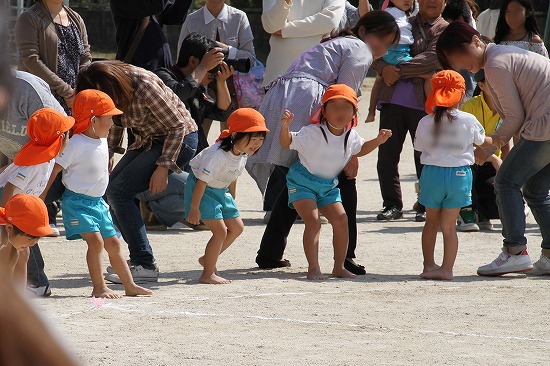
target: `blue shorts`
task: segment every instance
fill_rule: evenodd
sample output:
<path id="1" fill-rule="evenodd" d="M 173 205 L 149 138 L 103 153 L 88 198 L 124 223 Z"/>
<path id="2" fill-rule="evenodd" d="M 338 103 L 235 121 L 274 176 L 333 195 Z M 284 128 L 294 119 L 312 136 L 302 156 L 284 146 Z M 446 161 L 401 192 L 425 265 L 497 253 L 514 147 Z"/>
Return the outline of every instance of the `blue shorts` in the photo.
<path id="1" fill-rule="evenodd" d="M 468 206 L 472 204 L 472 200 L 471 196 L 473 177 L 470 166 L 456 167 L 441 167 L 426 165 L 422 171 L 420 181 L 420 189 L 419 202 L 427 208 L 460 208 Z"/>
<path id="2" fill-rule="evenodd" d="M 317 203 L 317 207 L 320 208 L 336 202 L 341 202 L 340 190 L 337 188 L 338 182 L 337 178 L 328 179 L 320 177 L 310 173 L 298 160 L 291 166 L 287 175 L 287 183 L 289 199 L 289 207 L 294 209 L 293 202 L 305 199 L 312 199 Z"/>
<path id="3" fill-rule="evenodd" d="M 228 189 L 220 189 L 212 188 L 207 186 L 201 200 L 199 208 L 201 216 L 201 220 L 223 220 L 236 218 L 240 216 L 234 200 Z M 197 179 L 192 172 L 189 173 L 185 187 L 184 197 L 186 218 L 188 217 L 190 211 L 193 191 L 197 182 Z"/>
<path id="4" fill-rule="evenodd" d="M 389 48 L 387 54 L 382 57 L 385 62 L 392 65 L 397 65 L 403 62 L 411 60 L 412 58 L 410 54 L 410 45 L 402 44 L 404 45 L 399 45 L 393 46 Z"/>
<path id="5" fill-rule="evenodd" d="M 117 235 L 109 209 L 102 197 L 92 197 L 85 195 L 76 193 L 66 189 L 63 194 L 62 199 L 62 211 L 63 223 L 65 228 L 66 238 L 69 240 L 75 240 L 83 238 L 80 234 L 96 232 L 99 232 L 104 239 L 112 237 Z"/>

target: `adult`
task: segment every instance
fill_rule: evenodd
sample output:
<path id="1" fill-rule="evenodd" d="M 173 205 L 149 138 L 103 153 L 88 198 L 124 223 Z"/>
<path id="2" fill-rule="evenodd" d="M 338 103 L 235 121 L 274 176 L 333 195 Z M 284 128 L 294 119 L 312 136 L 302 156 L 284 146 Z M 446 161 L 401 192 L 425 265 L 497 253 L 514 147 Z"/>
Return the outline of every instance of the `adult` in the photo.
<path id="1" fill-rule="evenodd" d="M 85 25 L 81 17 L 73 10 L 63 5 L 63 0 L 38 0 L 35 4 L 20 15 L 16 22 L 14 31 L 17 47 L 20 55 L 19 66 L 20 70 L 29 72 L 46 81 L 67 114 L 71 114 L 70 110 L 74 99 L 77 75 L 80 69 L 90 64 L 92 59 Z"/>
<path id="2" fill-rule="evenodd" d="M 290 266 L 289 262 L 282 259 L 288 234 L 297 216 L 296 211 L 288 207 L 288 192 L 285 179 L 288 169 L 297 159 L 297 152 L 282 148 L 278 138 L 281 125 L 281 117 L 286 108 L 296 115 L 290 130 L 297 131 L 303 126 L 309 123 L 312 114 L 320 107 L 323 94 L 329 85 L 338 83 L 347 85 L 358 93 L 373 59 L 380 57 L 386 53 L 389 46 L 399 41 L 399 29 L 393 17 L 388 13 L 380 11 L 372 11 L 361 18 L 354 29 L 341 32 L 338 36 L 314 47 L 302 54 L 289 69 L 269 90 L 260 108 L 260 112 L 266 117 L 266 123 L 272 133 L 268 134 L 260 151 L 250 159 L 273 164 L 283 177 L 284 184 L 273 207 L 273 213 L 264 233 L 256 261 L 261 268 L 272 268 Z M 357 158 L 354 158 L 339 175 L 339 185 L 345 210 L 348 217 L 349 243 L 347 257 L 345 264 L 346 269 L 356 274 L 365 274 L 365 268 L 354 262 L 357 237 L 356 212 L 357 204 L 356 176 L 358 167 Z"/>
<path id="3" fill-rule="evenodd" d="M 398 165 L 407 133 L 409 133 L 413 142 L 419 121 L 426 115 L 424 106 L 426 98 L 423 86 L 424 81 L 416 76 L 435 72 L 440 68 L 435 51 L 435 47 L 437 40 L 447 23 L 441 16 L 446 0 L 419 0 L 419 14 L 410 18 L 414 41 L 410 51 L 413 58 L 396 66 L 391 65 L 380 59 L 373 63 L 372 68 L 384 78 L 377 97 L 380 110 L 380 129 L 392 129 L 392 137 L 379 148 L 377 168 L 381 192 L 383 200 L 383 208 L 376 218 L 379 220 L 394 220 L 403 217 L 403 203 Z M 425 221 L 425 208 L 417 203 L 415 207 L 416 212 L 415 221 Z M 419 180 L 422 168 L 419 152 L 414 151 L 414 157 L 417 177 Z"/>
<path id="4" fill-rule="evenodd" d="M 368 0 L 359 0 L 358 7 L 353 6 L 350 2 L 346 0 L 344 13 L 337 28 L 336 27 L 336 32 L 340 32 L 340 31 L 353 28 L 357 23 L 362 16 L 367 13 L 373 9 L 371 5 Z"/>
<path id="5" fill-rule="evenodd" d="M 170 68 L 173 63 L 169 43 L 163 31 L 163 25 L 181 25 L 185 20 L 192 0 L 110 0 L 110 6 L 116 30 L 116 38 L 117 50 L 116 59 L 153 71 L 161 67 Z"/>
<path id="6" fill-rule="evenodd" d="M 519 139 L 502 164 L 496 176 L 495 187 L 501 222 L 504 246 L 501 254 L 492 263 L 479 267 L 477 275 L 496 276 L 510 273 L 532 271 L 535 275 L 550 274 L 550 104 L 548 100 L 548 92 L 550 88 L 550 60 L 540 55 L 513 47 L 484 43 L 479 33 L 465 24 L 457 22 L 450 25 L 448 29 L 442 33 L 437 45 L 437 53 L 442 65 L 447 68 L 467 68 L 474 72 L 484 68 L 488 92 L 493 96 L 496 108 L 503 120 L 502 125 L 491 135 L 494 151 L 509 142 L 514 135 Z M 527 252 L 526 225 L 522 193 L 532 211 L 542 234 L 542 254 L 539 260 L 533 265 Z"/>
<path id="7" fill-rule="evenodd" d="M 153 195 L 162 192 L 168 186 L 168 175 L 172 172 L 180 173 L 194 155 L 197 144 L 197 127 L 183 103 L 173 91 L 169 88 L 152 72 L 118 61 L 97 61 L 81 70 L 77 84 L 77 91 L 94 88 L 107 93 L 114 101 L 118 108 L 124 111 L 123 115 L 114 117 L 114 125 L 109 134 L 110 170 L 112 170 L 106 196 L 112 211 L 114 220 L 129 248 L 130 254 L 130 266 L 134 281 L 157 281 L 159 273 L 139 209 L 134 202 L 135 196 L 149 189 Z M 135 136 L 135 140 L 113 170 L 114 153 L 124 153 L 122 146 L 124 128 L 130 128 Z M 118 276 L 112 272 L 105 277 L 112 282 L 120 283 Z"/>
<path id="8" fill-rule="evenodd" d="M 480 13 L 477 20 L 476 24 L 477 28 L 481 35 L 493 39 L 495 35 L 496 26 L 498 21 L 502 4 L 502 0 L 491 0 L 488 8 Z"/>

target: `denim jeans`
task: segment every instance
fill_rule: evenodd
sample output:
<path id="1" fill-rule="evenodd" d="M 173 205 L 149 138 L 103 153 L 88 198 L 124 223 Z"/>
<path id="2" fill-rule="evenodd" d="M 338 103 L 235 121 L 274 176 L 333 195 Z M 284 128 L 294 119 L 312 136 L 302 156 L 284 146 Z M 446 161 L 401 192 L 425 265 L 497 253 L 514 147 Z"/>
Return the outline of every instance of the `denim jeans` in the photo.
<path id="1" fill-rule="evenodd" d="M 163 191 L 155 195 L 152 195 L 149 190 L 140 194 L 135 197 L 141 201 L 147 201 L 153 213 L 160 223 L 169 227 L 185 219 L 185 203 L 184 196 L 185 186 L 188 175 L 187 171 L 182 173 L 169 175 L 167 188 Z"/>
<path id="2" fill-rule="evenodd" d="M 502 232 L 504 239 L 504 246 L 513 247 L 528 244 L 525 235 L 526 224 L 522 194 L 532 211 L 533 215 L 539 226 L 542 236 L 542 247 L 550 250 L 550 141 L 532 141 L 521 139 L 513 148 L 504 161 L 495 179 L 495 188 L 500 217 L 503 227 Z"/>
<path id="3" fill-rule="evenodd" d="M 152 249 L 148 240 L 144 223 L 139 209 L 134 202 L 134 198 L 148 189 L 151 177 L 157 167 L 156 162 L 162 154 L 163 145 L 159 143 L 154 143 L 151 149 L 147 151 L 143 148 L 127 151 L 111 173 L 106 195 L 107 201 L 111 208 L 114 223 L 120 231 L 129 248 L 131 263 L 141 265 L 145 268 L 152 269 L 156 266 Z M 185 166 L 194 156 L 198 140 L 197 132 L 185 135 L 180 152 L 176 162 L 179 167 Z"/>

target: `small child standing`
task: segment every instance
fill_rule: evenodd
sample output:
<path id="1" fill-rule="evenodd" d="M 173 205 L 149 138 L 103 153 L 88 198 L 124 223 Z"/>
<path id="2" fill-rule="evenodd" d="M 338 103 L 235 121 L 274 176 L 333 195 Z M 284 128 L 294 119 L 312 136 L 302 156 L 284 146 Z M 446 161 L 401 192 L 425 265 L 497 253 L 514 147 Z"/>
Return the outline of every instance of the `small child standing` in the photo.
<path id="1" fill-rule="evenodd" d="M 244 169 L 248 157 L 256 153 L 262 145 L 268 131 L 263 116 L 255 110 L 250 108 L 241 108 L 232 113 L 227 121 L 228 130 L 224 130 L 215 144 L 202 151 L 190 162 L 191 170 L 185 188 L 185 201 L 187 220 L 190 224 L 198 225 L 201 219 L 213 234 L 207 245 L 204 256 L 199 259 L 199 263 L 204 267 L 199 282 L 205 284 L 227 284 L 232 282 L 219 276 L 216 269 L 216 263 L 218 258 L 236 239 L 244 231 L 244 226 L 234 200 L 236 189 L 236 181 Z"/>
<path id="2" fill-rule="evenodd" d="M 419 202 L 426 207 L 427 216 L 422 236 L 422 248 L 424 260 L 424 268 L 420 277 L 427 279 L 442 280 L 453 280 L 453 268 L 458 249 L 458 238 L 456 232 L 456 222 L 461 208 L 471 205 L 472 176 L 471 165 L 475 164 L 474 151 L 474 144 L 485 147 L 490 146 L 485 136 L 484 128 L 473 115 L 463 112 L 458 109 L 464 97 L 466 87 L 464 79 L 460 74 L 454 71 L 445 70 L 435 74 L 431 82 L 433 89 L 426 102 L 426 112 L 430 113 L 421 120 L 417 129 L 414 148 L 421 153 L 421 162 L 424 166 L 421 177 Z M 434 255 L 437 233 L 441 227 L 444 240 L 444 252 L 442 266 L 436 265 Z"/>
<path id="3" fill-rule="evenodd" d="M 151 295 L 152 291 L 136 285 L 133 280 L 127 263 L 124 259 L 109 210 L 102 197 L 105 193 L 109 181 L 107 136 L 113 124 L 112 116 L 123 114 L 115 106 L 111 98 L 101 91 L 88 89 L 80 92 L 75 98 L 72 110 L 76 121 L 73 131 L 73 135 L 63 153 L 57 157 L 55 166 L 44 195 L 45 196 L 56 176 L 63 170 L 62 181 L 66 188 L 63 194 L 63 222 L 68 240 L 84 239 L 88 243 L 87 262 L 93 286 L 92 297 L 117 298 L 122 297 L 106 287 L 102 269 L 102 257 L 103 247 L 108 252 L 110 261 L 120 278 L 127 296 Z"/>
<path id="4" fill-rule="evenodd" d="M 303 243 L 309 267 L 307 277 L 311 280 L 322 280 L 327 278 L 321 272 L 318 259 L 318 253 L 320 230 L 319 211 L 326 217 L 333 227 L 334 264 L 332 276 L 344 278 L 355 278 L 356 276 L 344 268 L 348 243 L 348 220 L 342 204 L 337 176 L 353 156 L 363 156 L 371 152 L 386 141 L 391 135 L 391 130 L 381 130 L 375 139 L 365 142 L 353 127 L 357 125 L 357 96 L 354 90 L 343 84 L 329 86 L 322 98 L 322 106 L 312 118 L 312 124 L 301 128 L 299 132 L 289 132 L 294 115 L 288 109 L 284 112 L 281 122 L 280 141 L 282 146 L 297 151 L 299 158 L 290 168 L 286 178 L 289 195 L 289 206 L 296 209 L 305 224 Z"/>

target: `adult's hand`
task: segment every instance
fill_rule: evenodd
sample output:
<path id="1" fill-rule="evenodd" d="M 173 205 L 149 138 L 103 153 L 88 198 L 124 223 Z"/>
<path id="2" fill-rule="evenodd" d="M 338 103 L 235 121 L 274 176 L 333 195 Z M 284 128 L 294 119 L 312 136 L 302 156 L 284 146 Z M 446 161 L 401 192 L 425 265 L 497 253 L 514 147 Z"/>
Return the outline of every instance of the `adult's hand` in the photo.
<path id="1" fill-rule="evenodd" d="M 348 162 L 344 168 L 344 172 L 346 175 L 348 179 L 354 179 L 357 177 L 358 173 L 359 165 L 359 161 L 357 157 L 353 156 L 349 162 Z"/>
<path id="2" fill-rule="evenodd" d="M 207 71 L 212 69 L 223 62 L 224 58 L 224 56 L 222 52 L 221 53 L 221 48 L 213 48 L 204 55 L 200 63 L 199 67 Z"/>
<path id="3" fill-rule="evenodd" d="M 159 193 L 165 190 L 168 185 L 168 168 L 164 167 L 158 166 L 151 177 L 150 182 L 149 191 L 154 195 Z"/>
<path id="4" fill-rule="evenodd" d="M 491 153 L 485 149 L 480 147 L 477 147 L 474 151 L 474 155 L 476 164 L 481 166 L 482 165 L 492 156 L 492 153 Z"/>
<path id="5" fill-rule="evenodd" d="M 275 37 L 282 38 L 282 30 L 278 30 L 280 31 L 277 31 L 273 33 L 270 34 Z"/>
<path id="6" fill-rule="evenodd" d="M 382 76 L 384 80 L 385 83 L 389 86 L 390 86 L 397 82 L 400 78 L 400 69 L 392 65 L 386 65 L 382 70 Z"/>
<path id="7" fill-rule="evenodd" d="M 71 91 L 68 95 L 64 97 L 64 99 L 66 103 L 69 108 L 72 108 L 73 103 L 76 95 L 74 90 L 71 90 Z"/>

